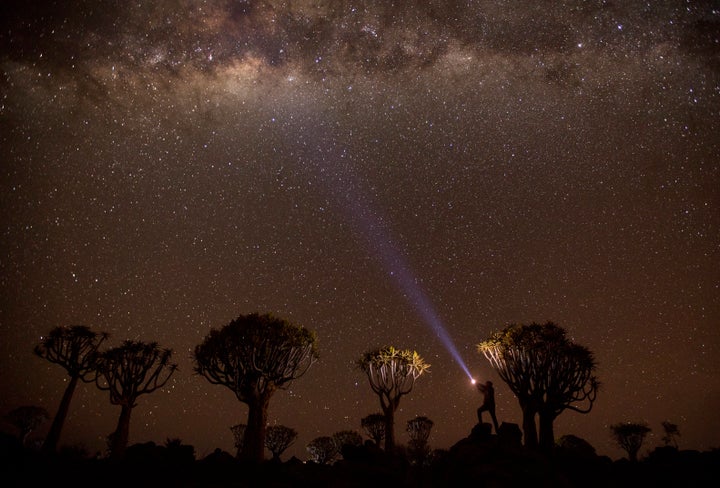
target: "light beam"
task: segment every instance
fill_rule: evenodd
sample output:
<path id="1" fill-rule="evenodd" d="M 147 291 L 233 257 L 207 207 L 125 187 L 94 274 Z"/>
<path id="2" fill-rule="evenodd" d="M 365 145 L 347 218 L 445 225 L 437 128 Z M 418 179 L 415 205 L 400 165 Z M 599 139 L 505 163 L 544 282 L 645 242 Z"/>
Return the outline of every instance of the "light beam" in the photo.
<path id="1" fill-rule="evenodd" d="M 342 187 L 331 184 L 334 195 L 343 205 L 344 209 L 349 213 L 349 220 L 356 224 L 358 233 L 363 236 L 380 260 L 398 288 L 406 299 L 414 308 L 425 323 L 433 332 L 470 380 L 473 381 L 472 376 L 431 301 L 418 282 L 417 278 L 412 272 L 404 257 L 398 250 L 381 224 L 382 220 L 372 209 L 370 203 L 359 195 L 357 190 L 360 186 L 350 174 L 346 173 L 336 179 L 343 183 Z M 341 157 L 346 156 L 344 151 Z"/>

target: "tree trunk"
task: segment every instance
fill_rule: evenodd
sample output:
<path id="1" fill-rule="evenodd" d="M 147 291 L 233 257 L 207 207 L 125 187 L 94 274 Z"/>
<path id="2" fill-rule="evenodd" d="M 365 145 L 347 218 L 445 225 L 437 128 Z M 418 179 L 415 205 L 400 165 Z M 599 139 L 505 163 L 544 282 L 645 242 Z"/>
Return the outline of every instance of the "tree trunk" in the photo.
<path id="1" fill-rule="evenodd" d="M 548 453 L 552 451 L 555 444 L 553 423 L 554 423 L 555 416 L 551 413 L 543 413 L 542 410 L 539 414 L 539 443 L 540 449 Z"/>
<path id="2" fill-rule="evenodd" d="M 524 443 L 525 447 L 532 449 L 536 449 L 538 446 L 537 430 L 535 420 L 535 411 L 526 405 L 522 406 L 523 416 L 523 425 Z"/>
<path id="3" fill-rule="evenodd" d="M 260 395 L 259 397 L 250 399 L 248 403 L 249 408 L 247 425 L 244 438 L 242 453 L 243 459 L 255 462 L 260 462 L 264 460 L 264 447 L 269 399 L 269 395 Z"/>
<path id="4" fill-rule="evenodd" d="M 117 427 L 113 435 L 110 457 L 112 459 L 121 459 L 124 455 L 128 443 L 129 435 L 129 430 L 132 407 L 127 405 L 122 405 L 121 413 L 118 422 Z"/>
<path id="5" fill-rule="evenodd" d="M 395 410 L 391 404 L 389 407 L 385 408 L 383 406 L 383 412 L 385 416 L 385 453 L 393 453 L 395 446 L 394 423 L 394 414 Z"/>
<path id="6" fill-rule="evenodd" d="M 70 381 L 64 393 L 59 407 L 47 436 L 43 444 L 42 449 L 43 453 L 54 453 L 56 450 L 64 423 L 69 410 L 69 408 L 79 377 L 71 377 Z"/>
<path id="7" fill-rule="evenodd" d="M 639 447 L 635 448 L 633 447 L 627 450 L 629 459 L 631 463 L 637 463 L 638 459 L 638 455 Z"/>

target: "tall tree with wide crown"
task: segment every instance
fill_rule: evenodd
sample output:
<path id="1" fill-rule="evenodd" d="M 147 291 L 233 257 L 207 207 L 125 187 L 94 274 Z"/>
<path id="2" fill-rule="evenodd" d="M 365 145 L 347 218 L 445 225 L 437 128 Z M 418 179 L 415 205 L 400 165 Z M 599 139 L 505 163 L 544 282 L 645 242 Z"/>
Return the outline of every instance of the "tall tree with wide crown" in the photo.
<path id="1" fill-rule="evenodd" d="M 379 397 L 381 406 L 385 419 L 385 451 L 390 452 L 395 448 L 394 421 L 395 413 L 399 405 L 401 397 L 411 392 L 417 379 L 423 374 L 428 371 L 430 366 L 416 351 L 407 349 L 403 350 L 390 346 L 385 347 L 367 352 L 358 360 L 358 365 L 362 371 L 366 373 L 372 390 Z"/>
<path id="2" fill-rule="evenodd" d="M 100 390 L 109 391 L 111 404 L 121 406 L 121 411 L 115 432 L 111 436 L 111 458 L 116 459 L 122 458 L 128 443 L 131 414 L 139 396 L 151 393 L 164 386 L 177 369 L 177 365 L 169 362 L 173 351 L 160 348 L 157 343 L 149 343 L 127 340 L 119 346 L 108 350 L 99 355 L 96 384 Z"/>
<path id="3" fill-rule="evenodd" d="M 109 335 L 105 333 L 92 331 L 89 327 L 81 325 L 67 326 L 53 328 L 48 335 L 41 338 L 41 342 L 34 349 L 34 353 L 40 357 L 63 367 L 67 372 L 70 378 L 57 411 L 42 447 L 42 451 L 46 453 L 54 453 L 57 448 L 63 426 L 68 413 L 70 404 L 79 380 L 90 383 L 95 377 L 95 361 L 99 347 Z"/>
<path id="4" fill-rule="evenodd" d="M 242 451 L 243 458 L 254 461 L 263 461 L 268 407 L 270 399 L 277 389 L 287 387 L 294 380 L 302 376 L 317 359 L 316 338 L 314 333 L 305 328 L 268 314 L 242 315 L 219 330 L 213 329 L 194 350 L 195 371 L 213 384 L 223 385 L 233 391 L 239 401 L 248 404 L 248 416 Z"/>

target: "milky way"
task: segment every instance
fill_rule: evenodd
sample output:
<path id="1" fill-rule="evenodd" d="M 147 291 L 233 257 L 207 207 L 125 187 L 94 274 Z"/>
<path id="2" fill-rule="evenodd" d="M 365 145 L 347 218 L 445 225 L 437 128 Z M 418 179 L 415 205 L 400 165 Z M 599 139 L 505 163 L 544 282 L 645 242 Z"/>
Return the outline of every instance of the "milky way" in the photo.
<path id="1" fill-rule="evenodd" d="M 0 338 L 0 412 L 31 403 L 55 412 L 64 388 L 62 370 L 31 355 L 38 338 L 57 325 L 83 324 L 111 333 L 111 345 L 130 338 L 157 342 L 172 349 L 180 369 L 166 389 L 140 399 L 131 427 L 131 443 L 179 437 L 205 455 L 217 447 L 232 451 L 230 426 L 245 421 L 246 409 L 231 393 L 192 374 L 192 349 L 210 331 L 247 312 L 270 312 L 317 331 L 321 358 L 305 376 L 272 398 L 268 419 L 301 432 L 292 453 L 306 459 L 304 446 L 315 437 L 360 427 L 361 418 L 380 407 L 354 361 L 367 350 L 388 344 L 415 349 L 433 366 L 400 405 L 397 440 L 405 443 L 404 422 L 420 414 L 435 421 L 430 446 L 446 448 L 470 432 L 481 398 L 391 273 L 407 271 L 432 304 L 474 377 L 496 381 L 499 421 L 521 422 L 516 400 L 474 346 L 505 324 L 555 321 L 596 354 L 602 389 L 591 414 L 564 413 L 557 421 L 556 433 L 581 435 L 603 454 L 620 457 L 606 426 L 622 421 L 647 421 L 654 431 L 647 446 L 661 445 L 663 419 L 679 424 L 681 447 L 708 449 L 720 440 L 720 361 L 720 10 L 714 2 L 494 1 L 152 1 L 5 1 L 0 9 L 0 199 Z M 76 393 L 61 442 L 102 451 L 119 413 L 93 385 L 85 385 Z M 370 240 L 374 234 L 389 239 L 398 270 Z"/>

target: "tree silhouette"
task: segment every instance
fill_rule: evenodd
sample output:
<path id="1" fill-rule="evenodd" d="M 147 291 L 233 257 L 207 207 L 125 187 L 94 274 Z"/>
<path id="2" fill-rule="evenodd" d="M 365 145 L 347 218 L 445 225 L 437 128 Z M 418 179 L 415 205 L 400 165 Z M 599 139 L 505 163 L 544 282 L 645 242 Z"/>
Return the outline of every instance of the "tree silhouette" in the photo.
<path id="1" fill-rule="evenodd" d="M 306 447 L 311 459 L 311 460 L 319 464 L 328 464 L 336 457 L 338 452 L 337 445 L 332 437 L 326 436 L 314 438 Z"/>
<path id="2" fill-rule="evenodd" d="M 111 458 L 121 458 L 124 454 L 128 442 L 131 413 L 139 396 L 150 393 L 165 385 L 177 368 L 176 364 L 168 363 L 173 352 L 168 349 L 160 349 L 157 343 L 148 343 L 127 340 L 119 346 L 108 350 L 99 355 L 96 382 L 99 389 L 110 392 L 110 400 L 112 404 L 121 406 L 121 412 L 115 432 L 111 435 Z"/>
<path id="3" fill-rule="evenodd" d="M 385 416 L 379 412 L 374 414 L 371 414 L 361 419 L 361 426 L 369 438 L 373 440 L 376 445 L 379 446 L 381 441 L 385 438 Z"/>
<path id="4" fill-rule="evenodd" d="M 184 444 L 180 438 L 166 438 L 164 445 L 164 459 L 175 467 L 181 467 L 195 461 L 195 449 L 193 445 Z"/>
<path id="5" fill-rule="evenodd" d="M 555 447 L 553 425 L 558 415 L 567 409 L 586 414 L 591 410 L 600 384 L 595 375 L 596 363 L 590 350 L 569 340 L 564 329 L 550 322 L 545 324 L 513 325 L 492 334 L 488 339 L 478 344 L 478 351 L 482 353 L 517 397 L 523 414 L 523 428 L 526 446 L 535 448 L 538 444 L 535 416 L 539 414 L 540 426 L 540 446 L 547 451 Z"/>
<path id="6" fill-rule="evenodd" d="M 432 428 L 434 424 L 432 420 L 424 416 L 417 416 L 407 422 L 407 426 L 406 430 L 410 438 L 409 449 L 411 457 L 416 464 L 423 464 L 429 456 L 428 439 Z"/>
<path id="7" fill-rule="evenodd" d="M 345 458 L 345 451 L 348 446 L 353 447 L 361 446 L 363 443 L 362 435 L 356 431 L 352 430 L 343 430 L 334 433 L 332 437 L 336 445 L 336 450 Z"/>
<path id="8" fill-rule="evenodd" d="M 394 415 L 402 396 L 412 392 L 416 379 L 429 369 L 429 364 L 425 363 L 416 351 L 396 349 L 392 346 L 387 346 L 380 349 L 373 350 L 364 354 L 358 362 L 359 367 L 367 374 L 372 390 L 378 395 L 385 420 L 385 452 L 391 452 L 395 447 L 394 424 Z"/>
<path id="9" fill-rule="evenodd" d="M 610 426 L 611 434 L 620 447 L 626 451 L 631 462 L 636 462 L 638 453 L 643 443 L 646 436 L 651 430 L 647 424 L 643 422 L 637 423 L 628 422 L 615 424 Z"/>
<path id="10" fill-rule="evenodd" d="M 234 446 L 236 449 L 236 457 L 240 458 L 242 454 L 242 450 L 246 428 L 247 426 L 244 424 L 239 424 L 229 427 L 232 433 L 234 441 Z"/>
<path id="11" fill-rule="evenodd" d="M 242 454 L 245 458 L 256 461 L 263 461 L 268 406 L 270 398 L 277 389 L 287 387 L 291 381 L 302 376 L 317 358 L 315 334 L 306 329 L 270 315 L 252 314 L 240 317 L 218 330 L 213 329 L 195 349 L 195 371 L 205 377 L 211 383 L 225 386 L 235 393 L 238 400 L 248 405 L 248 417 Z"/>
<path id="12" fill-rule="evenodd" d="M 665 434 L 662 439 L 662 440 L 666 446 L 671 445 L 677 449 L 678 447 L 677 437 L 679 437 L 680 433 L 677 425 L 672 423 L 668 421 L 664 421 L 661 423 Z"/>
<path id="13" fill-rule="evenodd" d="M 280 457 L 285 450 L 294 443 L 298 436 L 298 432 L 294 429 L 283 425 L 273 425 L 266 428 L 265 447 L 272 452 L 274 460 L 280 460 Z"/>
<path id="14" fill-rule="evenodd" d="M 63 367 L 67 372 L 70 378 L 57 411 L 42 447 L 43 452 L 51 453 L 56 451 L 60 436 L 78 380 L 89 382 L 93 381 L 95 370 L 95 359 L 99 347 L 109 334 L 91 331 L 87 326 L 76 325 L 68 327 L 56 327 L 45 337 L 41 338 L 41 342 L 34 349 L 34 353 L 40 357 Z"/>
<path id="15" fill-rule="evenodd" d="M 27 437 L 32 432 L 42 425 L 49 418 L 49 414 L 44 408 L 36 406 L 21 406 L 14 409 L 5 415 L 6 420 L 12 425 L 16 427 L 20 434 L 20 439 L 23 446 L 26 446 Z"/>
<path id="16" fill-rule="evenodd" d="M 428 440 L 431 430 L 435 422 L 424 416 L 417 416 L 407 422 L 407 431 L 410 438 L 411 442 L 419 444 L 426 444 Z"/>

